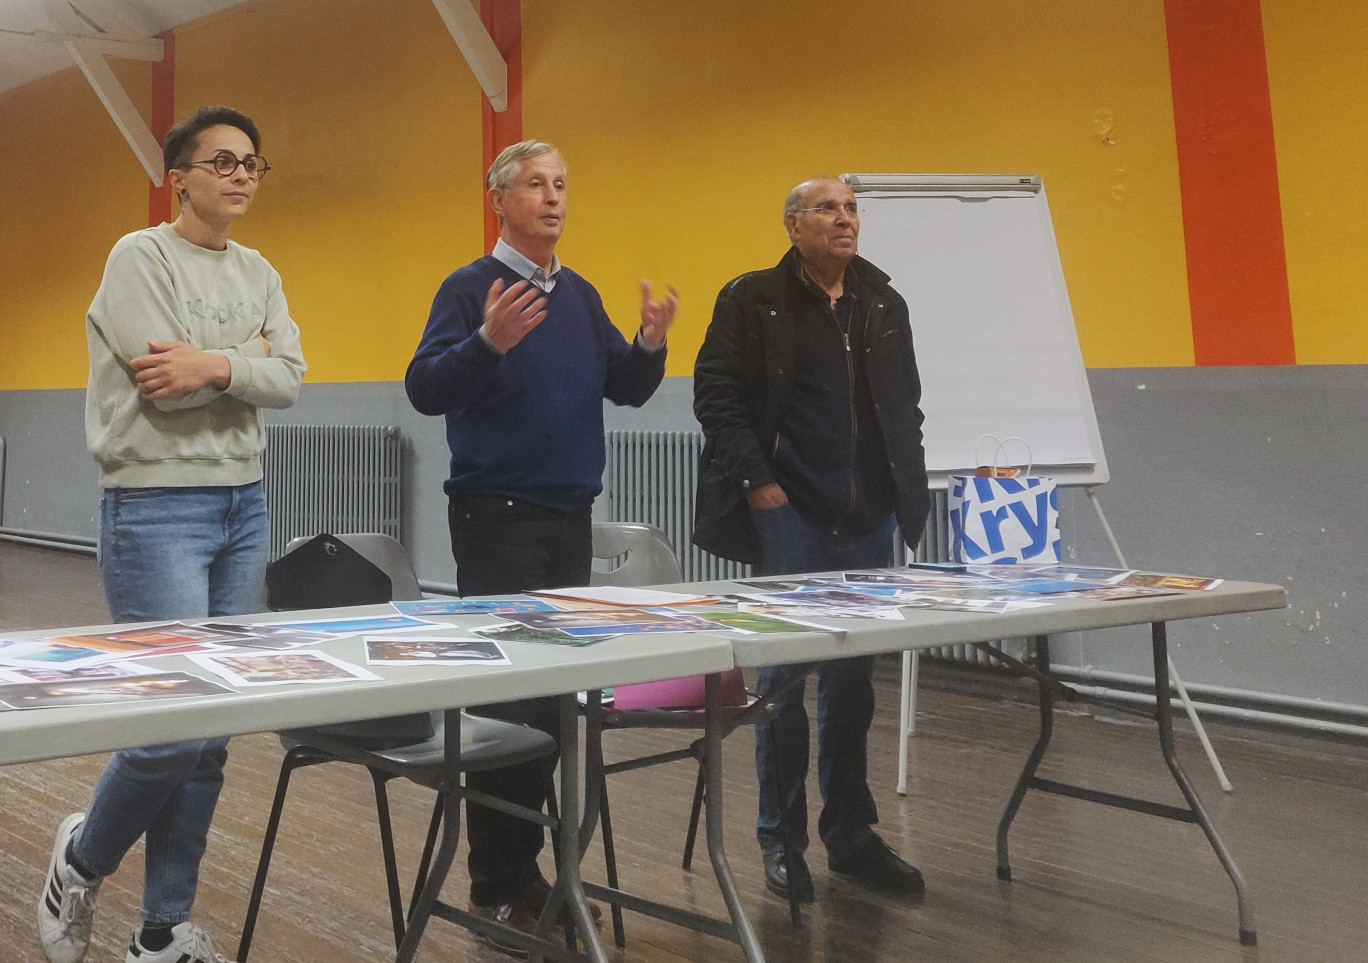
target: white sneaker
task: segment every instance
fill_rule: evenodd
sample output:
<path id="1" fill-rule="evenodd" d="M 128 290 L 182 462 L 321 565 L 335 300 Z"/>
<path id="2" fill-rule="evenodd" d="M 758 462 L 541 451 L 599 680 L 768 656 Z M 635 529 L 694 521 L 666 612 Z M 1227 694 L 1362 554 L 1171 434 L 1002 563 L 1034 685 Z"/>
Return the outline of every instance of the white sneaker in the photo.
<path id="1" fill-rule="evenodd" d="M 84 819 L 84 813 L 76 813 L 67 817 L 59 826 L 43 890 L 37 905 L 39 937 L 43 950 L 50 963 L 81 963 L 90 942 L 93 916 L 100 880 L 87 881 L 68 864 L 66 855 L 69 842 Z"/>
<path id="2" fill-rule="evenodd" d="M 166 947 L 157 951 L 146 950 L 140 943 L 141 928 L 135 930 L 124 963 L 230 963 L 215 951 L 209 935 L 193 923 L 186 921 L 172 927 L 172 942 Z"/>

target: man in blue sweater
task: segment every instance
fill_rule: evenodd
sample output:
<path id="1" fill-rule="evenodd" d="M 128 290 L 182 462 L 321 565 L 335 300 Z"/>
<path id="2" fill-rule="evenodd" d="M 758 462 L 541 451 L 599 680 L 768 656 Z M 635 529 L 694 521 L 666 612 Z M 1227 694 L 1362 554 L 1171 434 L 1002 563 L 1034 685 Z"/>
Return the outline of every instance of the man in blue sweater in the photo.
<path id="1" fill-rule="evenodd" d="M 554 146 L 526 140 L 502 151 L 486 176 L 487 197 L 499 220 L 501 236 L 493 251 L 449 275 L 436 294 L 424 333 L 404 381 L 410 401 L 421 414 L 444 415 L 452 466 L 444 487 L 449 499 L 448 517 L 460 595 L 490 595 L 588 584 L 592 560 L 591 513 L 605 464 L 602 400 L 640 407 L 663 379 L 666 336 L 676 314 L 677 291 L 654 301 L 650 283 L 642 281 L 641 328 L 631 345 L 611 323 L 594 286 L 559 262 L 554 252 L 566 218 L 566 167 Z M 484 807 L 469 806 L 468 823 L 471 913 L 531 932 L 550 891 L 536 864 L 545 837 L 541 826 Z M 466 777 L 470 787 L 531 808 L 541 807 L 553 762 L 541 761 Z M 555 736 L 559 734 L 556 700 L 539 699 L 472 709 L 479 714 L 532 725 Z"/>

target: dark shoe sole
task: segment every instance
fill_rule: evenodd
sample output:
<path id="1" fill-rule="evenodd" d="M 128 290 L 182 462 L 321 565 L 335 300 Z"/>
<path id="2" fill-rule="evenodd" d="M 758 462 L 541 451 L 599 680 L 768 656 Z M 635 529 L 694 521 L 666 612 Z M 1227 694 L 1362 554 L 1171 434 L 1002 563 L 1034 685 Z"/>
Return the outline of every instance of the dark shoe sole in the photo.
<path id="1" fill-rule="evenodd" d="M 815 902 L 815 893 L 813 889 L 809 888 L 800 888 L 797 895 L 797 902 L 804 904 L 810 904 Z M 767 878 L 766 881 L 766 889 L 773 894 L 787 900 L 789 896 L 788 888 L 779 886 Z"/>
<path id="2" fill-rule="evenodd" d="M 856 872 L 837 869 L 829 866 L 830 871 L 836 874 L 868 888 L 897 895 L 903 895 L 915 898 L 923 897 L 925 893 L 925 885 L 923 880 L 910 881 L 873 879 Z"/>

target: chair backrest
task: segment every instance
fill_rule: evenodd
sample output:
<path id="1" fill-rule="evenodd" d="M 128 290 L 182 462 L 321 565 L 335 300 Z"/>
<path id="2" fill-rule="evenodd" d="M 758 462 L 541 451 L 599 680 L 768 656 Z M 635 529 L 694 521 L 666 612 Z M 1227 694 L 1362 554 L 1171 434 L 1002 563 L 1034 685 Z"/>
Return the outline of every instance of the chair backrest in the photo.
<path id="1" fill-rule="evenodd" d="M 291 539 L 284 554 L 267 568 L 267 602 L 272 609 L 313 608 L 422 599 L 422 593 L 409 557 L 402 544 L 390 536 L 378 533 L 341 533 Z M 315 731 L 370 749 L 383 749 L 420 744 L 433 738 L 439 713 L 416 713 L 319 727 Z"/>
<path id="2" fill-rule="evenodd" d="M 418 600 L 423 597 L 417 577 L 406 549 L 400 542 L 385 533 L 333 533 L 329 537 L 348 546 L 386 575 L 391 583 L 389 598 L 382 601 Z M 308 535 L 292 539 L 288 544 L 282 559 L 312 540 Z"/>
<path id="3" fill-rule="evenodd" d="M 615 559 L 625 556 L 620 565 L 609 571 L 594 571 L 591 575 L 591 585 L 635 586 L 674 583 L 683 581 L 682 571 L 667 536 L 657 527 L 642 523 L 610 522 L 593 524 L 592 534 L 594 559 Z M 704 677 L 699 676 L 614 687 L 616 707 L 623 709 L 699 707 L 704 703 Z M 734 669 L 722 675 L 722 704 L 727 706 L 746 705 L 746 694 L 740 669 Z"/>
<path id="4" fill-rule="evenodd" d="M 682 582 L 682 572 L 672 546 L 664 532 L 655 526 L 640 523 L 618 522 L 594 523 L 592 530 L 593 555 L 596 560 L 624 559 L 618 566 L 607 571 L 595 569 L 591 574 L 591 585 L 638 586 Z"/>

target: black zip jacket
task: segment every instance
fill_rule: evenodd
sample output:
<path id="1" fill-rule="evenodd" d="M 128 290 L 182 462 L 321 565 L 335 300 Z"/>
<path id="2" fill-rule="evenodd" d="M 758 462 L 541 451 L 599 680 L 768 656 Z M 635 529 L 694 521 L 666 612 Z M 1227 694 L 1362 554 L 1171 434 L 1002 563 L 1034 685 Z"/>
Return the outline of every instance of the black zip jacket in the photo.
<path id="1" fill-rule="evenodd" d="M 774 451 L 788 406 L 797 353 L 790 321 L 806 293 L 799 276 L 797 250 L 791 249 L 775 268 L 747 273 L 726 284 L 720 293 L 694 371 L 695 412 L 705 435 L 696 501 L 694 543 L 716 555 L 744 562 L 758 562 L 759 553 L 745 492 L 776 481 L 767 453 Z M 889 276 L 858 256 L 852 263 L 860 285 L 859 313 L 852 323 L 860 323 L 868 386 L 897 493 L 896 514 L 909 546 L 920 541 L 930 503 L 921 431 L 920 386 L 906 301 L 889 285 Z"/>

